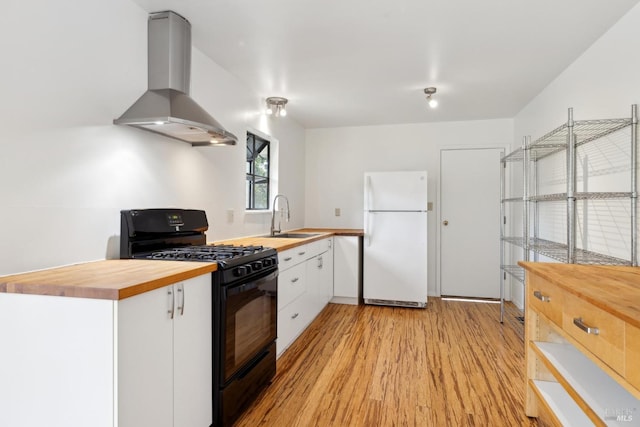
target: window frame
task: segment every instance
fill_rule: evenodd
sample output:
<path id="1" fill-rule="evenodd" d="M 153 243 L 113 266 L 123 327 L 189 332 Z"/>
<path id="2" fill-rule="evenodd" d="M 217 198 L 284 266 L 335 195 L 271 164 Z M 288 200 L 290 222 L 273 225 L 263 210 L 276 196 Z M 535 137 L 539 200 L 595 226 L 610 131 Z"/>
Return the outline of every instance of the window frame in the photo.
<path id="1" fill-rule="evenodd" d="M 272 162 L 272 144 L 270 140 L 251 131 L 247 131 L 245 154 L 245 170 L 247 187 L 246 188 L 247 194 L 245 194 L 245 210 L 251 212 L 269 210 L 270 206 Z M 256 207 L 256 183 L 262 184 L 266 184 L 266 207 Z M 255 161 L 258 155 L 262 154 L 266 149 L 266 175 L 256 173 Z M 257 143 L 262 145 L 256 154 Z M 248 160 L 251 156 L 252 160 Z"/>

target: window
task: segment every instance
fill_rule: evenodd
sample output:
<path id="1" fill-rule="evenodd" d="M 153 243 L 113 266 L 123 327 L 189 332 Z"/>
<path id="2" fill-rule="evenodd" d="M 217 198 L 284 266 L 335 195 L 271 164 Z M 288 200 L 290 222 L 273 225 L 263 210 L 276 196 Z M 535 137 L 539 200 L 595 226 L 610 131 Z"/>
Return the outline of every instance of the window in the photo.
<path id="1" fill-rule="evenodd" d="M 246 170 L 246 210 L 262 210 L 269 209 L 270 159 L 270 142 L 265 139 L 248 132 L 247 131 Z"/>

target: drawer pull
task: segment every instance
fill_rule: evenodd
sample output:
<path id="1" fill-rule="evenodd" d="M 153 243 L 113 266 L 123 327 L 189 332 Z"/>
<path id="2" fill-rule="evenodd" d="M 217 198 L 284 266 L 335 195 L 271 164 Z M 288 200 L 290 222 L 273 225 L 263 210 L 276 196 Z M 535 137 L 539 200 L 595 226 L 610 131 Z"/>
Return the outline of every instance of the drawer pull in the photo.
<path id="1" fill-rule="evenodd" d="M 299 252 L 298 255 L 301 256 L 305 255 L 306 251 L 301 251 L 303 252 Z"/>
<path id="2" fill-rule="evenodd" d="M 296 283 L 299 279 L 300 278 L 296 277 L 292 279 L 291 278 L 291 283 Z"/>
<path id="3" fill-rule="evenodd" d="M 550 302 L 550 297 L 542 294 L 540 291 L 534 291 L 534 297 L 535 297 L 543 302 Z"/>
<path id="4" fill-rule="evenodd" d="M 285 256 L 284 261 L 291 261 L 292 259 L 292 257 L 286 257 Z"/>
<path id="5" fill-rule="evenodd" d="M 296 313 L 292 315 L 291 318 L 292 319 L 294 319 L 298 317 L 299 315 L 299 313 Z"/>
<path id="6" fill-rule="evenodd" d="M 599 335 L 599 329 L 595 327 L 590 327 L 584 324 L 582 318 L 574 318 L 573 321 L 574 325 L 588 334 Z"/>

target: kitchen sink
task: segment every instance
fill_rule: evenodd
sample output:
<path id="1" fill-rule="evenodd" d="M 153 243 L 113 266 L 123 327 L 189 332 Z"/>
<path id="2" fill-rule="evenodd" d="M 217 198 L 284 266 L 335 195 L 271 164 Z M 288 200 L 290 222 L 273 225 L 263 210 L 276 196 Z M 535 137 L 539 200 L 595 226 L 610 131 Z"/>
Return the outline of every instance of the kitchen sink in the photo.
<path id="1" fill-rule="evenodd" d="M 320 234 L 321 233 L 279 233 L 274 236 L 268 235 L 263 237 L 276 238 L 307 238 L 316 236 Z"/>

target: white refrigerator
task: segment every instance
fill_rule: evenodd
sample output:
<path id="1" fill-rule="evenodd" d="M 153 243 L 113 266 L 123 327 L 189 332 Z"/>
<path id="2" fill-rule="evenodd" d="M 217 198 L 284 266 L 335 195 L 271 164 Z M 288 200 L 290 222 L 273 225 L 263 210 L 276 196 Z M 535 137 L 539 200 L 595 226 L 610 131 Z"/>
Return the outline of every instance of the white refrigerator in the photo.
<path id="1" fill-rule="evenodd" d="M 364 231 L 363 270 L 363 295 L 365 304 L 387 305 L 425 308 L 427 301 L 427 175 L 427 171 L 404 171 L 400 172 L 366 172 L 364 178 Z"/>

